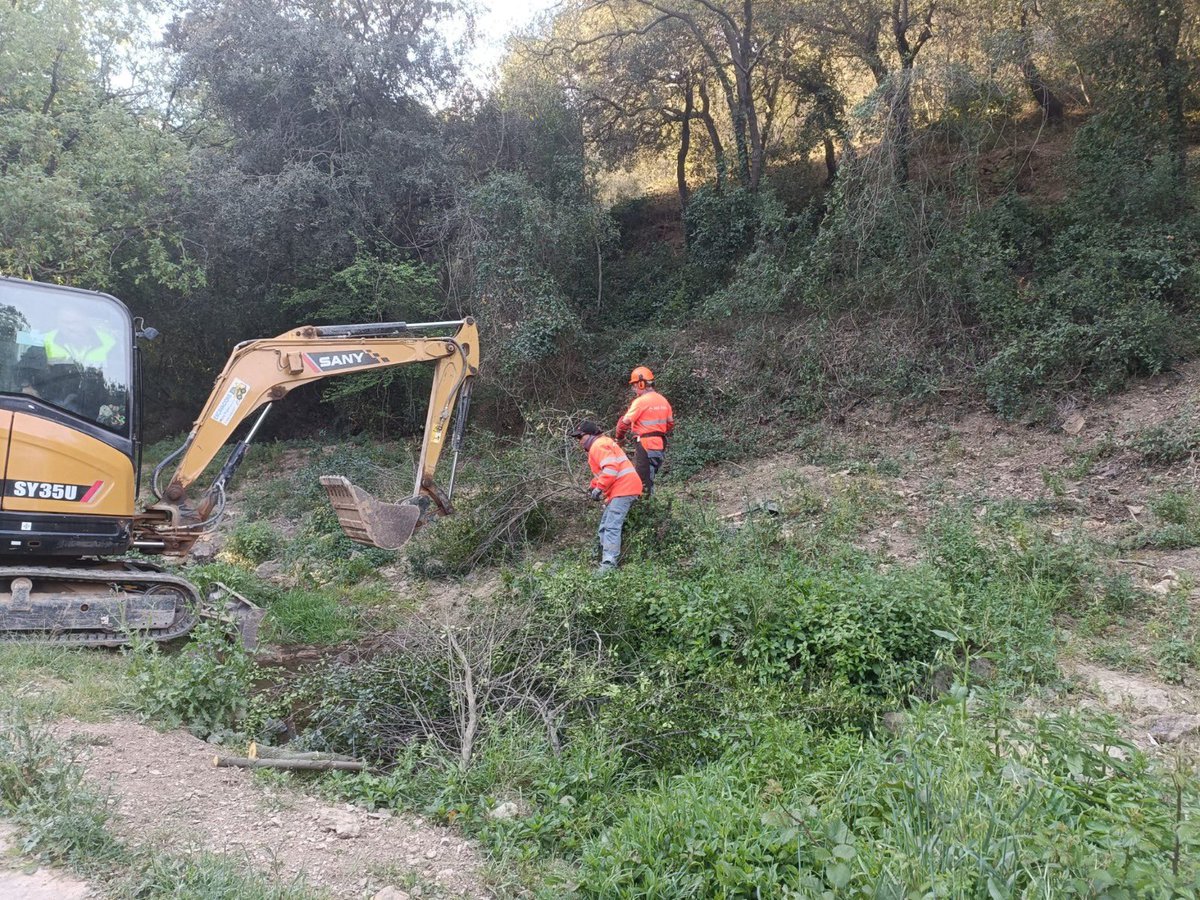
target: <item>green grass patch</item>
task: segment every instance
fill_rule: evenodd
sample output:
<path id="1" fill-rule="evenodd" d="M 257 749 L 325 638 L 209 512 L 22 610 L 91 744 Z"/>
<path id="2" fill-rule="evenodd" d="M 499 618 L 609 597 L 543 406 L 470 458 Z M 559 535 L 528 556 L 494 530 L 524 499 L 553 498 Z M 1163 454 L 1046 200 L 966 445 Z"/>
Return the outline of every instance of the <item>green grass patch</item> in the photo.
<path id="1" fill-rule="evenodd" d="M 87 721 L 99 720 L 121 709 L 125 703 L 128 687 L 125 662 L 118 653 L 96 649 L 82 649 L 14 643 L 0 643 L 0 683 L 10 686 L 7 699 L 31 716 L 71 717 Z"/>

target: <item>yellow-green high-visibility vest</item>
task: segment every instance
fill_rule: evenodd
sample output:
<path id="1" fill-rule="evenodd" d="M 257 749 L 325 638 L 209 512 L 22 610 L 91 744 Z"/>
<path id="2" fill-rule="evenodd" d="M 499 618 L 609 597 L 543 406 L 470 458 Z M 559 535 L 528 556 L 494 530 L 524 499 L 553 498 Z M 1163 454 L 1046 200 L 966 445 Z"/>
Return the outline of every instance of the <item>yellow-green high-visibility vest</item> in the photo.
<path id="1" fill-rule="evenodd" d="M 103 329 L 94 329 L 100 344 L 80 353 L 68 345 L 59 343 L 57 339 L 57 330 L 48 332 L 43 336 L 43 345 L 48 363 L 72 361 L 88 367 L 103 367 L 107 362 L 110 354 L 116 343 L 116 338 Z"/>

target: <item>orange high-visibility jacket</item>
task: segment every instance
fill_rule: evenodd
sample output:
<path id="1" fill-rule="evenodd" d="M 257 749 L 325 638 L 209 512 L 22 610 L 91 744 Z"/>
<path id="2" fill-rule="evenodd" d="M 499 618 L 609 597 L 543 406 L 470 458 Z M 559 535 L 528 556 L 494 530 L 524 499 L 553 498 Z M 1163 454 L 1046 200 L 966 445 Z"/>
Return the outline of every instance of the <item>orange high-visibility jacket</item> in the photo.
<path id="1" fill-rule="evenodd" d="M 605 503 L 617 497 L 632 496 L 640 496 L 643 490 L 641 480 L 631 462 L 616 441 L 604 435 L 598 435 L 588 450 L 588 460 L 593 476 L 590 487 L 598 488 L 603 492 Z"/>
<path id="2" fill-rule="evenodd" d="M 651 387 L 633 399 L 627 412 L 618 422 L 616 430 L 616 441 L 621 441 L 630 429 L 645 450 L 652 451 L 662 451 L 665 446 L 664 438 L 674 427 L 673 410 L 668 400 Z"/>

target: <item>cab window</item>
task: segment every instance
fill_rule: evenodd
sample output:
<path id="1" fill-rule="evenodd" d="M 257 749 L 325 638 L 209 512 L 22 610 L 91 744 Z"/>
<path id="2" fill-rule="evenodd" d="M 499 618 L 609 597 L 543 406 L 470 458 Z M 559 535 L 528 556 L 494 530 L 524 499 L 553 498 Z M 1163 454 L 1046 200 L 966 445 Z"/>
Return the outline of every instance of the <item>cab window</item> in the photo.
<path id="1" fill-rule="evenodd" d="M 34 397 L 116 433 L 128 435 L 130 418 L 131 328 L 127 312 L 113 299 L 100 295 L 61 289 L 54 286 L 0 279 L 0 393 Z"/>

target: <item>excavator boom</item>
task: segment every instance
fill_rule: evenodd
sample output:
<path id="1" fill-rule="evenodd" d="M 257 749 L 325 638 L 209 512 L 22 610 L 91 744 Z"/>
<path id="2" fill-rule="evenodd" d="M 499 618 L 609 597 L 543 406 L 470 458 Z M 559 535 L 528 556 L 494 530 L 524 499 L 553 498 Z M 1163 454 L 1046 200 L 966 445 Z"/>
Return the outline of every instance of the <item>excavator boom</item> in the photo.
<path id="1" fill-rule="evenodd" d="M 412 496 L 399 504 L 383 503 L 339 475 L 321 477 L 347 536 L 361 543 L 393 550 L 407 541 L 415 529 L 434 515 L 450 513 L 450 491 L 444 493 L 433 480 L 447 442 L 457 455 L 470 398 L 470 379 L 477 374 L 479 362 L 478 331 L 473 318 L 457 321 L 422 323 L 375 323 L 329 326 L 303 326 L 273 338 L 244 342 L 234 349 L 184 444 L 155 470 L 153 488 L 159 501 L 134 518 L 136 545 L 147 551 L 181 555 L 221 517 L 227 486 L 268 409 L 297 386 L 333 376 L 365 372 L 414 363 L 433 363 L 433 384 Z M 258 411 L 259 417 L 246 436 L 235 445 L 215 481 L 194 499 L 191 495 L 197 480 L 240 425 Z M 173 462 L 175 467 L 165 487 L 160 487 L 161 472 Z"/>

